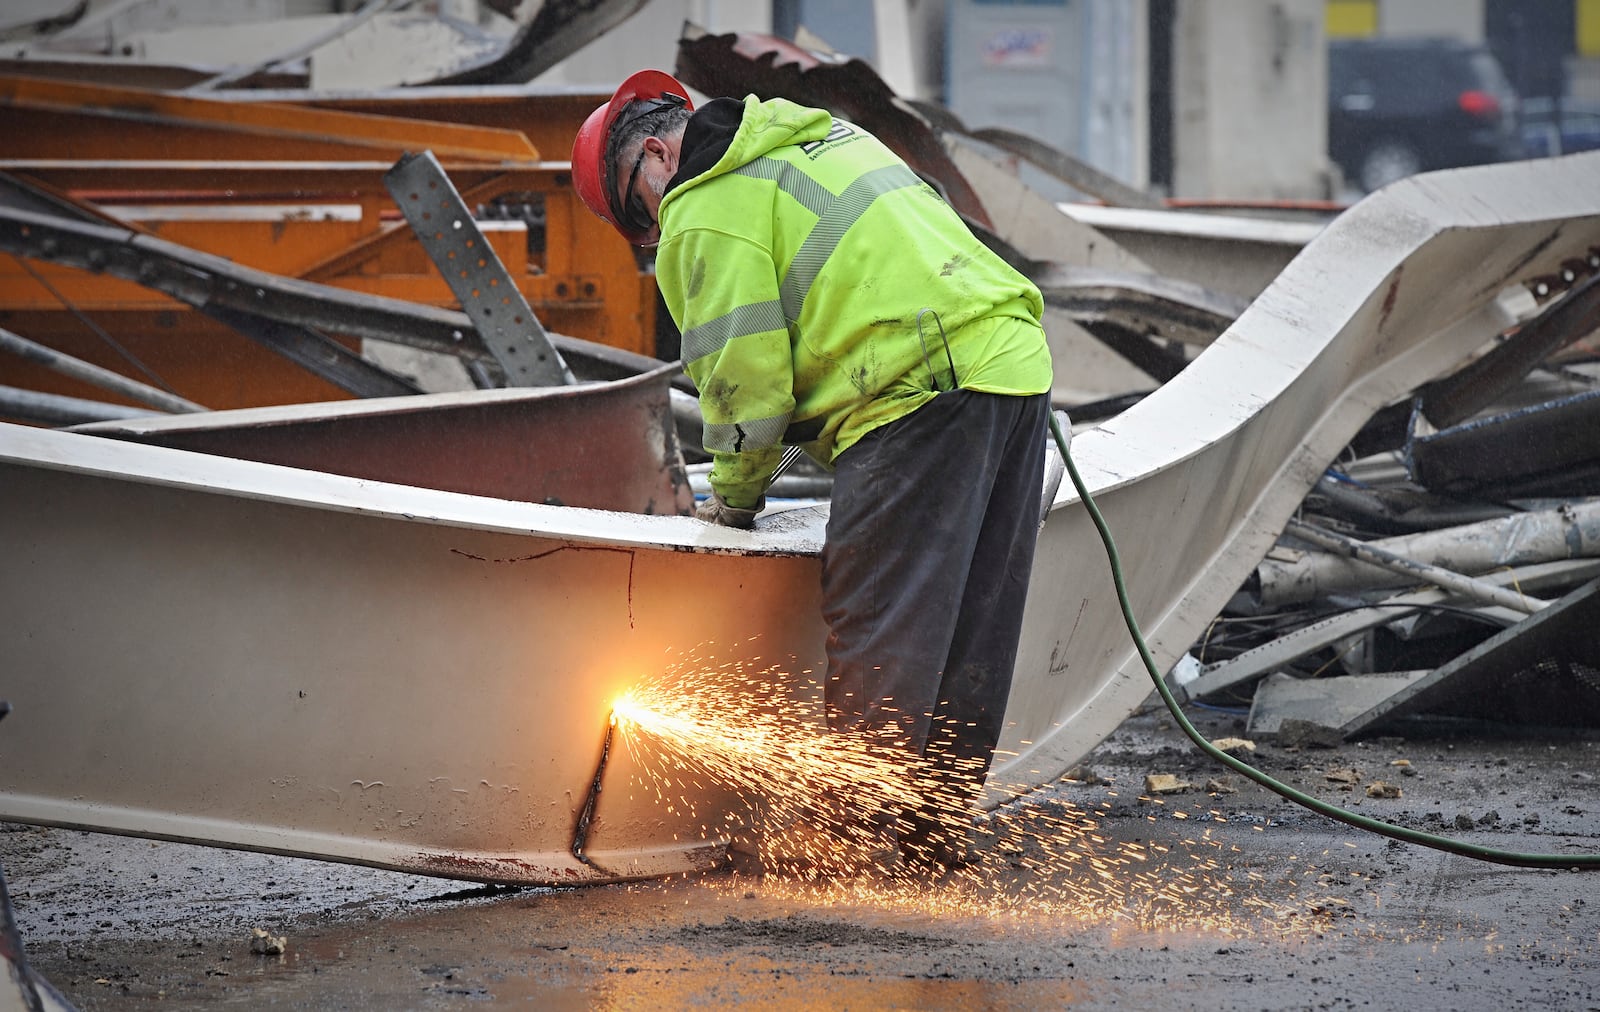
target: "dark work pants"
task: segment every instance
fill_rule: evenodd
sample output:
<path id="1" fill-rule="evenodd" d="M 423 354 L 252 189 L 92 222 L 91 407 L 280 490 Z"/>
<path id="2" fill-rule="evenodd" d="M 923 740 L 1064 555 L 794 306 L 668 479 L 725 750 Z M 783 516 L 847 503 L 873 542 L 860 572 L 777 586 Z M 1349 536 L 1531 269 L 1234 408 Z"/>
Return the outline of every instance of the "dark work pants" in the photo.
<path id="1" fill-rule="evenodd" d="M 929 767 L 975 786 L 986 772 L 1000 734 L 1013 671 L 1038 528 L 1049 396 L 1004 396 L 959 390 L 944 392 L 914 413 L 870 432 L 838 457 L 823 553 L 822 608 L 829 629 L 826 701 L 832 729 L 887 734 L 927 758 Z"/>

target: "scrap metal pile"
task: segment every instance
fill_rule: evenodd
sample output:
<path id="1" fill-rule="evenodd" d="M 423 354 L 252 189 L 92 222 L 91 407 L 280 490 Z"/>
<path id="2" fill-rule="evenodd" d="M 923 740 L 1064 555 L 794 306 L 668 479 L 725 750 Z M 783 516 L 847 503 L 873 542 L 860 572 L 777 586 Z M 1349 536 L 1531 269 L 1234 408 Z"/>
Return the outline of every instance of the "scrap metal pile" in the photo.
<path id="1" fill-rule="evenodd" d="M 0 120 L 12 142 L 0 169 L 1 326 L 17 333 L 5 347 L 30 360 L 3 359 L 9 417 L 57 425 L 133 414 L 419 393 L 417 378 L 372 361 L 371 343 L 399 344 L 459 363 L 474 386 L 514 384 L 494 343 L 425 255 L 426 227 L 401 223 L 384 178 L 411 153 L 431 150 L 479 224 L 491 265 L 553 331 L 549 339 L 582 378 L 611 378 L 643 372 L 677 353 L 668 322 L 658 322 L 653 277 L 607 229 L 587 228 L 560 162 L 583 115 L 604 96 L 479 87 L 325 97 L 308 92 L 196 96 L 13 75 L 0 77 Z M 1587 632 L 1600 608 L 1599 248 L 1503 296 L 1504 337 L 1466 368 L 1379 412 L 1319 484 L 1284 537 L 1170 678 L 1192 701 L 1248 708 L 1252 735 L 1312 730 L 1348 737 L 1423 716 L 1579 727 L 1600 725 L 1600 659 Z M 1241 313 L 1253 293 L 1160 269 L 1028 188 L 1000 164 L 1025 160 L 1102 207 L 1160 214 L 1161 202 L 1023 137 L 1000 130 L 969 130 L 947 111 L 899 98 L 866 66 L 767 36 L 706 34 L 690 26 L 680 44 L 676 74 L 706 94 L 762 93 L 830 108 L 871 128 L 943 193 L 979 234 L 1041 286 L 1053 335 L 1084 334 L 1149 378 L 1139 389 L 1099 389 L 1097 397 L 1056 397 L 1080 425 L 1104 419 L 1178 373 Z M 127 371 L 131 362 L 151 383 L 108 385 L 80 366 Z M 826 481 L 813 472 L 797 476 L 811 495 Z M 699 445 L 679 418 L 689 457 Z M 487 81 L 481 67 L 459 81 Z"/>
<path id="2" fill-rule="evenodd" d="M 1600 247 L 1552 274 L 1501 295 L 1508 326 L 1499 343 L 1467 366 L 1379 412 L 1303 504 L 1300 516 L 1169 680 L 1192 701 L 1248 709 L 1250 735 L 1347 737 L 1430 720 L 1486 720 L 1552 727 L 1600 727 L 1600 652 L 1592 632 L 1600 611 Z M 1049 304 L 1159 383 L 1168 380 L 1239 312 L 1237 300 L 1188 278 L 1151 274 L 1132 257 L 1088 279 L 1082 252 L 1060 238 L 1079 226 L 1068 213 L 1048 214 L 1056 263 L 1017 222 L 997 226 L 972 182 L 984 165 L 971 152 L 984 146 L 1030 162 L 1103 204 L 1146 209 L 1156 202 L 1028 139 L 997 130 L 970 132 L 946 111 L 900 100 L 862 61 L 812 53 L 773 37 L 690 33 L 680 43 L 679 74 L 709 94 L 769 93 L 831 108 L 874 129 L 941 189 L 979 232 L 1040 284 Z M 1108 391 L 1098 402 L 1064 404 L 1080 424 L 1109 415 L 1141 394 Z M 1097 235 L 1097 256 L 1115 257 L 1115 244 Z M 1015 182 L 1000 204 L 1028 203 Z"/>
<path id="3" fill-rule="evenodd" d="M 92 5 L 85 0 L 34 0 L 0 12 L 0 61 L 18 64 L 28 73 L 208 93 L 267 88 L 347 87 L 384 88 L 399 86 L 527 83 L 638 12 L 646 0 L 483 0 L 474 13 L 460 5 L 414 4 L 407 0 L 365 0 L 360 4 L 298 5 L 299 9 L 244 4 L 125 2 Z"/>
<path id="4" fill-rule="evenodd" d="M 1537 311 L 1469 365 L 1378 415 L 1304 503 L 1300 515 L 1171 679 L 1191 699 L 1222 706 L 1248 706 L 1251 736 L 1344 738 L 1439 722 L 1486 721 L 1556 728 L 1600 727 L 1600 650 L 1593 630 L 1600 619 L 1600 350 L 1600 248 L 1512 295 L 1539 304 Z"/>

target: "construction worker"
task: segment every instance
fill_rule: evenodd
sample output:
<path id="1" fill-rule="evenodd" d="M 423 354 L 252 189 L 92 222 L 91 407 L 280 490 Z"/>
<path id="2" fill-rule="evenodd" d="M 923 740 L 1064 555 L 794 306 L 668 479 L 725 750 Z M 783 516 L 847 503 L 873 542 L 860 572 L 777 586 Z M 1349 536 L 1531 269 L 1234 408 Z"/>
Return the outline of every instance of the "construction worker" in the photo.
<path id="1" fill-rule="evenodd" d="M 581 126 L 572 154 L 574 186 L 589 208 L 635 244 L 654 247 L 658 285 L 681 334 L 685 370 L 698 386 L 713 493 L 696 511 L 704 522 L 751 528 L 784 445 L 799 445 L 834 474 L 822 563 L 822 607 L 829 630 L 826 705 L 832 730 L 885 736 L 925 757 L 930 783 L 922 806 L 898 817 L 898 841 L 908 860 L 948 866 L 970 860 L 972 819 L 1004 717 L 1038 527 L 1051 372 L 1038 289 L 973 236 L 956 212 L 884 144 L 857 125 L 783 99 L 713 99 L 696 111 L 685 86 L 663 71 L 632 74 Z"/>

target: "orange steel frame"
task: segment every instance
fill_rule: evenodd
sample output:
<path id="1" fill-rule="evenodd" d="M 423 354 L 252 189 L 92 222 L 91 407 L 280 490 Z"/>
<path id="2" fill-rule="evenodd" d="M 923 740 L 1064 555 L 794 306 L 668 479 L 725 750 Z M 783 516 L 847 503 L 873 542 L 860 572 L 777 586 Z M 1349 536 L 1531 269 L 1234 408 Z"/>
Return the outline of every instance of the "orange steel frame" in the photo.
<path id="1" fill-rule="evenodd" d="M 283 276 L 439 306 L 457 306 L 447 286 L 396 210 L 382 177 L 404 152 L 432 150 L 469 207 L 530 194 L 544 203 L 544 242 L 532 249 L 525 230 L 484 225 L 488 239 L 548 330 L 654 356 L 656 287 L 628 244 L 586 210 L 571 187 L 569 164 L 540 157 L 542 148 L 566 154 L 582 118 L 606 95 L 493 96 L 474 88 L 461 98 L 347 100 L 329 108 L 309 102 L 223 100 L 59 80 L 0 75 L 0 169 L 109 216 L 130 228 Z M 160 293 L 93 273 L 0 254 L 0 327 L 127 374 L 130 364 L 85 322 L 86 317 L 179 393 L 215 409 L 349 396 Z M 103 400 L 111 395 L 7 356 L 0 356 L 0 383 Z M 124 222 L 116 212 L 133 204 L 163 212 Z"/>

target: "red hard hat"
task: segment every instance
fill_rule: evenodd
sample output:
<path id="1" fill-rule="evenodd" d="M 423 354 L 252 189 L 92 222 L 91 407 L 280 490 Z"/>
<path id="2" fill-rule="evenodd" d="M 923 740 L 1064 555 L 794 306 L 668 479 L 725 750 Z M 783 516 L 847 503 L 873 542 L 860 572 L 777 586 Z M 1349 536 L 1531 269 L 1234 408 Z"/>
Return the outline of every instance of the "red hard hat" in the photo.
<path id="1" fill-rule="evenodd" d="M 666 72 L 646 69 L 635 73 L 622 82 L 608 103 L 597 108 L 588 116 L 575 137 L 571 160 L 574 186 L 579 196 L 592 212 L 613 226 L 630 243 L 641 245 L 648 241 L 649 233 L 632 230 L 621 223 L 621 209 L 616 206 L 615 180 L 608 171 L 608 149 L 612 127 L 631 102 L 671 96 L 682 99 L 684 107 L 693 109 L 686 87 Z"/>

